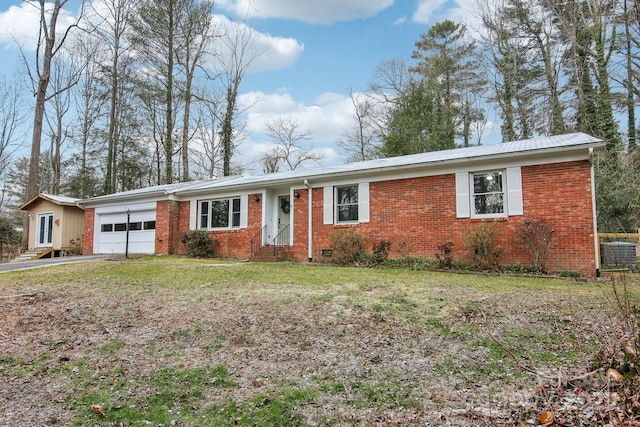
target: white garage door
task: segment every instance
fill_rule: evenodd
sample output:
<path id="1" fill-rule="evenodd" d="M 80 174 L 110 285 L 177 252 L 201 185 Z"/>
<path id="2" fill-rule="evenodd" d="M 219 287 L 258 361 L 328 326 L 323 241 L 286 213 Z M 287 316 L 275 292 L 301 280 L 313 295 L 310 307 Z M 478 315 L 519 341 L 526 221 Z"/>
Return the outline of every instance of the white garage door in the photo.
<path id="1" fill-rule="evenodd" d="M 127 213 L 110 213 L 99 215 L 98 243 L 97 248 L 99 254 L 124 254 L 126 249 L 127 231 Z M 129 218 L 129 235 L 128 252 L 131 254 L 155 254 L 155 210 L 145 211 L 131 212 Z"/>

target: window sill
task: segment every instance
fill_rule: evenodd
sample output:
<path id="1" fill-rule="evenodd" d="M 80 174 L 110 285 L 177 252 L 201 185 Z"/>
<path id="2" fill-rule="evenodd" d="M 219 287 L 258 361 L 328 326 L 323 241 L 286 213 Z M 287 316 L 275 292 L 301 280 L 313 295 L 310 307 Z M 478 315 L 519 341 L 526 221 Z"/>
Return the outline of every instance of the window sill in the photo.
<path id="1" fill-rule="evenodd" d="M 471 222 L 507 222 L 508 220 L 508 216 L 505 216 L 501 217 L 471 217 Z"/>

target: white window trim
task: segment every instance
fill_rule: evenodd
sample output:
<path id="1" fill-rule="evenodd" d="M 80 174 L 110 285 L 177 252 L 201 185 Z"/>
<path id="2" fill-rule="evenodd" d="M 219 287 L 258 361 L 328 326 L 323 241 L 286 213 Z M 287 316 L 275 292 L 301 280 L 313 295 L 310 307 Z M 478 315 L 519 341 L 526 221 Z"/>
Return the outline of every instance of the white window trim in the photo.
<path id="1" fill-rule="evenodd" d="M 456 214 L 457 218 L 503 218 L 511 216 L 519 216 L 524 215 L 524 207 L 522 185 L 521 167 L 509 167 L 505 168 L 494 168 L 483 171 L 465 172 L 460 172 L 455 174 L 456 188 Z M 504 214 L 484 214 L 478 215 L 473 212 L 473 202 L 472 181 L 471 176 L 475 173 L 483 173 L 504 170 L 503 178 L 504 204 Z"/>
<path id="2" fill-rule="evenodd" d="M 207 199 L 202 199 L 192 202 L 191 206 L 193 210 L 190 219 L 191 223 L 195 222 L 193 229 L 199 229 L 211 231 L 217 231 L 234 230 L 248 227 L 248 214 L 247 210 L 248 202 L 248 195 L 241 195 L 239 196 L 235 196 Z M 213 203 L 218 201 L 228 201 L 229 206 L 228 213 L 228 217 L 229 225 L 225 227 L 210 227 Z M 233 200 L 235 200 L 240 199 L 240 218 L 238 227 L 233 225 Z M 201 221 L 202 219 L 202 214 L 201 210 L 203 201 L 208 203 L 207 223 L 207 227 L 202 227 Z"/>
<path id="3" fill-rule="evenodd" d="M 323 187 L 323 225 L 349 225 L 370 222 L 370 195 L 369 182 L 351 183 L 346 182 L 338 185 L 326 186 Z M 336 188 L 341 187 L 358 186 L 358 221 L 346 221 L 338 222 L 337 207 L 337 193 Z"/>
<path id="4" fill-rule="evenodd" d="M 505 169 L 494 169 L 490 170 L 477 171 L 469 173 L 469 190 L 471 218 L 503 218 L 508 217 L 508 192 L 507 175 Z M 475 194 L 473 188 L 473 175 L 489 174 L 488 173 L 502 173 L 502 188 L 503 212 L 499 213 L 480 214 L 475 212 Z"/>
<path id="5" fill-rule="evenodd" d="M 333 198 L 334 202 L 334 216 L 336 224 L 342 225 L 345 224 L 355 224 L 359 223 L 360 216 L 359 207 L 360 200 L 359 195 L 359 189 L 357 184 L 350 184 L 346 185 L 340 185 L 334 187 L 334 194 Z M 341 206 L 338 202 L 338 189 L 348 188 L 350 187 L 356 187 L 357 191 L 357 199 L 358 201 L 354 204 L 344 204 L 351 206 L 355 205 L 358 209 L 358 217 L 356 220 L 352 220 L 340 221 L 339 216 L 339 207 Z"/>

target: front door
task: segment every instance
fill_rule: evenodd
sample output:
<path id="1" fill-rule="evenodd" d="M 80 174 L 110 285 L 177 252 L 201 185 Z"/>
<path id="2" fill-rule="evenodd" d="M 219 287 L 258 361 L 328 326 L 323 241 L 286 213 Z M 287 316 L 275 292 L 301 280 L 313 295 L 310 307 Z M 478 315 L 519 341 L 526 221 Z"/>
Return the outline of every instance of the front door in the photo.
<path id="1" fill-rule="evenodd" d="M 276 244 L 281 245 L 290 245 L 289 237 L 290 233 L 289 227 L 290 223 L 290 208 L 291 208 L 289 196 L 278 196 L 278 235 L 277 239 Z"/>
<path id="2" fill-rule="evenodd" d="M 43 214 L 39 214 L 37 220 L 37 247 L 48 247 L 52 246 L 53 222 L 53 213 L 47 213 Z"/>

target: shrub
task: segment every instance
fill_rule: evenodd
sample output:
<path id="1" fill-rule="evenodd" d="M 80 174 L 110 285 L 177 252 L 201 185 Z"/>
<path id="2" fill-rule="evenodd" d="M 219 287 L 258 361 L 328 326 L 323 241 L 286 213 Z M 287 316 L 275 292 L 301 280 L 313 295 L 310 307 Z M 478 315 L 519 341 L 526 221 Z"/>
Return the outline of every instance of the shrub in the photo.
<path id="1" fill-rule="evenodd" d="M 208 258 L 215 256 L 215 251 L 214 249 L 216 241 L 204 230 L 193 230 L 186 234 L 185 234 L 182 240 L 185 245 L 187 255 L 191 257 Z"/>
<path id="2" fill-rule="evenodd" d="M 332 258 L 332 262 L 342 265 L 353 264 L 364 260 L 366 256 L 363 245 L 365 240 L 364 236 L 354 230 L 348 229 L 340 230 L 332 234 L 330 238 L 331 246 L 333 251 Z"/>
<path id="3" fill-rule="evenodd" d="M 374 246 L 373 251 L 373 256 L 372 258 L 375 263 L 381 263 L 387 260 L 391 246 L 391 242 L 386 240 L 382 240 Z"/>
<path id="4" fill-rule="evenodd" d="M 436 246 L 438 251 L 435 255 L 437 260 L 437 268 L 451 268 L 453 265 L 453 258 L 452 254 L 454 245 L 451 241 L 447 241 Z"/>
<path id="5" fill-rule="evenodd" d="M 494 223 L 483 223 L 470 228 L 462 237 L 462 241 L 466 246 L 474 251 L 474 259 L 482 269 L 493 269 L 497 266 L 499 257 L 502 251 L 498 246 L 497 239 L 498 231 Z"/>
<path id="6" fill-rule="evenodd" d="M 80 238 L 75 239 L 71 239 L 67 247 L 67 252 L 72 255 L 82 255 L 83 250 L 82 249 L 83 245 L 82 242 L 82 238 L 78 237 Z"/>
<path id="7" fill-rule="evenodd" d="M 549 254 L 549 249 L 553 232 L 554 230 L 543 220 L 535 220 L 527 218 L 520 225 L 517 235 L 518 239 L 526 249 L 530 256 L 532 270 L 538 272 L 544 272 Z"/>

